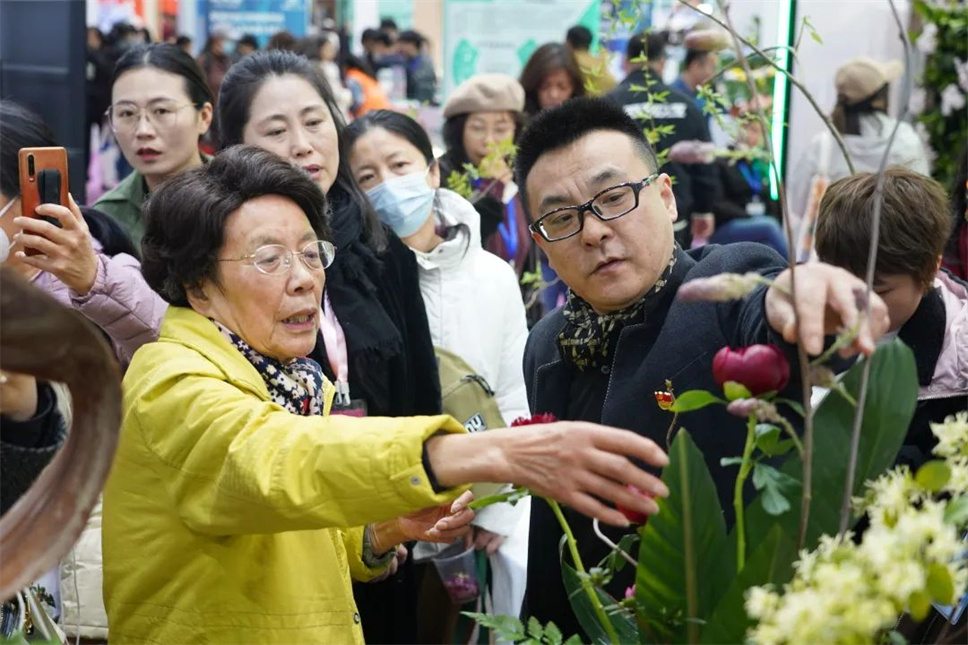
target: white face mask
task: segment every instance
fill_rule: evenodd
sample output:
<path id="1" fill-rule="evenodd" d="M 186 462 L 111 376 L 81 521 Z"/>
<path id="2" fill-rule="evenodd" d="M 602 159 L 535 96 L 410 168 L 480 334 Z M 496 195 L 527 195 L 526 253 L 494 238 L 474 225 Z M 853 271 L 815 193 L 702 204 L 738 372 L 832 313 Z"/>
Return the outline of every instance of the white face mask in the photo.
<path id="1" fill-rule="evenodd" d="M 6 261 L 9 256 L 11 246 L 11 242 L 6 232 L 0 227 L 0 264 Z M 2 218 L 20 197 L 16 197 L 8 202 L 0 211 L 0 218 Z"/>

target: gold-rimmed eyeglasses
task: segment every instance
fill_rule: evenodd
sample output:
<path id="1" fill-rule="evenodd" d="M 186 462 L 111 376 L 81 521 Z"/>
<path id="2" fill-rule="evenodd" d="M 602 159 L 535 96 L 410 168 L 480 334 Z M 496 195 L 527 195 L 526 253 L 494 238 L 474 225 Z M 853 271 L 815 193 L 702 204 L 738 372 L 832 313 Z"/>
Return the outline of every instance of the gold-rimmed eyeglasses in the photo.
<path id="1" fill-rule="evenodd" d="M 294 252 L 282 244 L 272 244 L 259 247 L 253 253 L 237 258 L 220 258 L 219 262 L 249 261 L 260 272 L 267 275 L 276 275 L 291 270 L 293 256 L 298 256 L 309 271 L 321 271 L 331 266 L 335 257 L 336 247 L 328 241 L 319 241 L 309 242 L 300 252 Z"/>

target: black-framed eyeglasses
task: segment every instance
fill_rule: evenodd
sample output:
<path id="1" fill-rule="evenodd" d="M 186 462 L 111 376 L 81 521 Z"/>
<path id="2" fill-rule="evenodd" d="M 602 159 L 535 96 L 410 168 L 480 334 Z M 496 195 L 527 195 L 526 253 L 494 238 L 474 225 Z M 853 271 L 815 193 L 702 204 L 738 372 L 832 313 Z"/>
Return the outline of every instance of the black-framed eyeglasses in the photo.
<path id="1" fill-rule="evenodd" d="M 590 210 L 600 221 L 609 221 L 622 217 L 636 208 L 639 203 L 639 196 L 642 189 L 654 183 L 659 175 L 655 173 L 638 182 L 628 182 L 607 188 L 596 194 L 593 198 L 581 205 L 557 208 L 543 215 L 530 225 L 530 229 L 549 242 L 561 241 L 577 234 L 583 229 L 585 213 Z"/>
<path id="2" fill-rule="evenodd" d="M 265 245 L 258 248 L 252 253 L 238 258 L 220 258 L 219 262 L 249 261 L 260 272 L 267 275 L 276 275 L 291 270 L 293 256 L 299 256 L 304 265 L 311 271 L 320 271 L 330 267 L 335 257 L 336 248 L 330 242 L 321 240 L 308 243 L 300 252 L 294 252 L 285 246 L 278 244 Z"/>

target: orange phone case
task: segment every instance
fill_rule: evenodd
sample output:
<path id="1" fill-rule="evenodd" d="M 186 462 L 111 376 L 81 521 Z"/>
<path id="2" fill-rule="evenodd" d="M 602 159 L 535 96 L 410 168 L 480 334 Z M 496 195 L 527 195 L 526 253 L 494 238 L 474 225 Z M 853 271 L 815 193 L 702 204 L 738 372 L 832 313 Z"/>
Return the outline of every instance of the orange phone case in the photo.
<path id="1" fill-rule="evenodd" d="M 38 217 L 34 211 L 42 202 L 37 180 L 40 171 L 50 169 L 60 170 L 60 204 L 69 207 L 68 194 L 69 189 L 68 172 L 68 160 L 66 148 L 60 147 L 40 147 L 38 148 L 24 148 L 19 151 L 19 179 L 22 203 L 21 213 L 26 217 Z"/>
<path id="2" fill-rule="evenodd" d="M 21 214 L 26 217 L 41 218 L 59 227 L 62 225 L 55 219 L 38 215 L 35 211 L 38 206 L 43 203 L 38 180 L 41 171 L 51 169 L 58 170 L 60 174 L 59 204 L 69 208 L 68 192 L 69 188 L 68 173 L 68 160 L 66 148 L 60 147 L 37 147 L 19 149 L 19 182 L 21 194 Z M 37 255 L 40 251 L 25 247 L 24 252 L 28 255 Z"/>

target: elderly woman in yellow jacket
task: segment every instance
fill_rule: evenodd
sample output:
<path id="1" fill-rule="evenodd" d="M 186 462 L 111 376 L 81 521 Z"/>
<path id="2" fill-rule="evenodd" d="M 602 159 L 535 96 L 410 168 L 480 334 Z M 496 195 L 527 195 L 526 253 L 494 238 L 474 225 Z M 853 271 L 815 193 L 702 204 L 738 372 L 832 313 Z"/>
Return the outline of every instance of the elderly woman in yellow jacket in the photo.
<path id="1" fill-rule="evenodd" d="M 104 494 L 104 592 L 112 639 L 126 643 L 361 643 L 363 639 L 351 591 L 351 578 L 364 581 L 386 574 L 401 542 L 414 539 L 451 541 L 467 530 L 472 516 L 463 484 L 497 480 L 519 483 L 614 525 L 627 524 L 623 516 L 601 500 L 652 513 L 658 509 L 651 499 L 627 491 L 628 483 L 658 496 L 668 493 L 661 482 L 629 461 L 659 467 L 668 461 L 655 444 L 629 432 L 583 423 L 562 423 L 469 435 L 450 417 L 374 418 L 329 415 L 334 389 L 315 362 L 304 358 L 316 344 L 326 268 L 336 251 L 330 243 L 324 196 L 307 174 L 263 150 L 238 146 L 223 152 L 206 166 L 187 171 L 154 192 L 147 208 L 143 268 L 147 281 L 171 303 L 157 342 L 140 348 L 126 374 L 122 436 L 114 468 Z"/>

